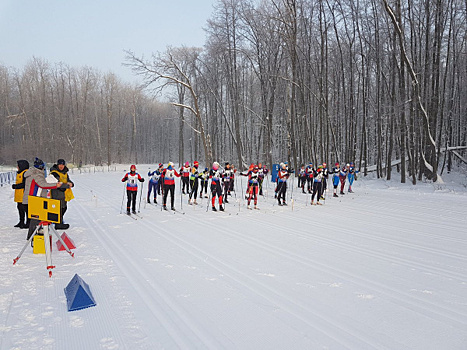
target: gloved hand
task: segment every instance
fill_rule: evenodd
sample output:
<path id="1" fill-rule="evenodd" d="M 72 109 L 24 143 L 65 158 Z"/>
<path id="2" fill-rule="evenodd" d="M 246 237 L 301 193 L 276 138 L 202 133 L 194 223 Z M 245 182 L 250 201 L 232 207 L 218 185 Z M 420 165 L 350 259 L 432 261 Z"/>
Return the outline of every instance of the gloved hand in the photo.
<path id="1" fill-rule="evenodd" d="M 12 184 L 12 189 L 16 189 L 16 185 L 14 184 Z"/>

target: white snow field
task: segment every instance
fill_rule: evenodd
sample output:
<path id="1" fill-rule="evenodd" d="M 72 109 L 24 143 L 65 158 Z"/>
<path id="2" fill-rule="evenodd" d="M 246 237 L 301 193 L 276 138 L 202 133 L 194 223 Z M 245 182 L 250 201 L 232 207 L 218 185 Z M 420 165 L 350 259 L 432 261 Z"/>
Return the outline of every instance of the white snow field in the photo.
<path id="1" fill-rule="evenodd" d="M 76 244 L 75 257 L 54 249 L 52 256 L 55 267 L 52 278 L 48 277 L 44 255 L 34 254 L 29 246 L 16 265 L 11 264 L 25 243 L 26 231 L 15 228 L 17 213 L 11 187 L 0 188 L 0 206 L 3 218 L 0 223 L 1 257 L 0 284 L 0 349 L 346 349 L 467 349 L 467 182 L 465 174 L 444 178 L 444 185 L 421 183 L 415 186 L 391 181 L 359 178 L 353 186 L 355 193 L 335 198 L 328 196 L 324 206 L 309 206 L 310 197 L 294 189 L 292 206 L 290 185 L 288 206 L 279 208 L 273 198 L 273 185 L 265 186 L 266 197 L 259 200 L 260 210 L 247 210 L 237 176 L 237 193 L 230 197 L 225 213 L 206 211 L 207 198 L 199 206 L 189 206 L 185 195 L 181 206 L 178 181 L 175 204 L 184 213 L 162 212 L 158 206 L 141 203 L 141 218 L 134 220 L 120 213 L 123 196 L 123 166 L 120 171 L 69 175 L 75 183 L 75 199 L 71 201 L 64 220 L 72 226 L 66 231 Z M 68 313 L 64 289 L 76 273 L 89 285 L 97 306 Z M 146 175 L 148 166 L 138 166 L 140 173 Z"/>

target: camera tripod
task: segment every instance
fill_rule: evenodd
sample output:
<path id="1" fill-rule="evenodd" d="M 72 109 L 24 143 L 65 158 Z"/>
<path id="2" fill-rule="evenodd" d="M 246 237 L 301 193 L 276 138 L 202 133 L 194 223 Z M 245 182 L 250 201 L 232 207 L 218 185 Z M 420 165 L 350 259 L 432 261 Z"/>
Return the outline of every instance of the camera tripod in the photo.
<path id="1" fill-rule="evenodd" d="M 51 247 L 52 241 L 51 230 L 61 243 L 67 252 L 74 258 L 74 253 L 69 249 L 67 245 L 52 225 L 52 223 L 47 221 L 40 221 L 33 233 L 30 237 L 17 257 L 13 261 L 13 266 L 19 260 L 27 247 L 33 239 L 38 233 L 41 228 L 43 232 L 45 248 L 46 264 L 47 271 L 49 272 L 49 277 L 52 277 L 52 269 L 56 267 L 52 263 L 52 258 L 51 254 L 52 246 Z"/>

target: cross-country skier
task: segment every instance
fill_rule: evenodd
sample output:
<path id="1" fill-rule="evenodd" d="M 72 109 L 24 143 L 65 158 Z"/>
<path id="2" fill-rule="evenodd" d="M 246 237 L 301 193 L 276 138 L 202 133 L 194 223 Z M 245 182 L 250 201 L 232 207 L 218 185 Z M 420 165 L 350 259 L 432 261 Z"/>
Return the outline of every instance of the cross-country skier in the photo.
<path id="1" fill-rule="evenodd" d="M 203 172 L 201 172 L 199 176 L 201 180 L 200 198 L 202 198 L 203 194 L 203 190 L 205 194 L 205 198 L 208 198 L 207 191 L 209 179 L 210 172 L 208 168 L 206 167 Z"/>
<path id="2" fill-rule="evenodd" d="M 278 172 L 277 185 L 277 199 L 280 206 L 285 205 L 287 205 L 285 200 L 286 196 L 287 186 L 287 180 L 289 177 L 289 172 L 285 163 L 280 163 L 280 168 Z M 282 198 L 282 203 L 281 201 Z"/>
<path id="3" fill-rule="evenodd" d="M 127 214 L 130 215 L 130 206 L 133 214 L 136 214 L 136 201 L 138 186 L 137 181 L 144 182 L 144 178 L 141 177 L 136 171 L 136 166 L 131 164 L 130 171 L 124 177 L 121 181 L 126 182 L 127 198 L 128 198 L 127 203 Z"/>
<path id="4" fill-rule="evenodd" d="M 305 181 L 306 183 L 306 177 L 305 166 L 306 165 L 302 164 L 298 174 L 298 187 L 302 189 L 302 193 L 306 193 L 304 189 Z"/>
<path id="5" fill-rule="evenodd" d="M 341 187 L 340 194 L 342 195 L 346 194 L 344 192 L 344 188 L 346 179 L 350 165 L 351 164 L 347 164 L 341 168 L 339 175 Z"/>
<path id="6" fill-rule="evenodd" d="M 263 166 L 262 163 L 259 163 L 258 166 L 258 175 L 259 191 L 259 195 L 263 195 L 263 184 L 265 176 L 267 175 L 269 171 L 266 166 Z"/>
<path id="7" fill-rule="evenodd" d="M 217 211 L 216 207 L 215 206 L 215 197 L 218 196 L 219 205 L 219 209 L 220 211 L 224 211 L 224 209 L 222 205 L 223 199 L 221 183 L 222 173 L 220 166 L 218 162 L 214 162 L 212 168 L 210 172 L 211 185 L 212 201 L 212 211 Z"/>
<path id="8" fill-rule="evenodd" d="M 339 176 L 340 170 L 340 166 L 338 162 L 336 162 L 335 165 L 335 167 L 333 167 L 330 173 L 332 174 L 333 188 L 334 188 L 333 193 L 333 197 L 338 197 L 337 193 L 337 189 L 340 181 Z"/>
<path id="9" fill-rule="evenodd" d="M 358 179 L 357 178 L 356 174 L 359 172 L 356 170 L 353 162 L 351 162 L 349 167 L 348 170 L 348 176 L 349 186 L 348 191 L 349 193 L 353 193 L 352 187 L 354 180 Z"/>
<path id="10" fill-rule="evenodd" d="M 233 172 L 231 169 L 230 165 L 227 161 L 225 164 L 225 169 L 222 175 L 224 194 L 223 199 L 225 203 L 228 203 L 228 195 L 230 195 L 230 191 L 232 178 L 233 176 Z"/>
<path id="11" fill-rule="evenodd" d="M 175 210 L 174 204 L 175 196 L 174 198 L 175 192 L 175 176 L 180 177 L 181 175 L 174 169 L 174 165 L 171 161 L 170 163 L 169 161 L 168 166 L 163 172 L 164 178 L 163 210 L 167 210 L 166 204 L 167 200 L 168 193 L 170 192 L 171 198 L 171 210 Z"/>
<path id="12" fill-rule="evenodd" d="M 191 169 L 190 180 L 190 187 L 191 189 L 189 195 L 188 203 L 191 204 L 197 204 L 197 200 L 196 202 L 198 190 L 199 174 L 198 169 L 199 165 L 199 161 L 194 161 L 194 165 Z"/>
<path id="13" fill-rule="evenodd" d="M 185 162 L 184 167 L 183 165 L 180 169 L 180 173 L 182 177 L 182 193 L 184 194 L 188 194 L 189 192 L 189 182 L 190 170 L 191 170 L 189 162 Z M 185 189 L 186 187 L 186 191 L 185 193 Z"/>
<path id="14" fill-rule="evenodd" d="M 311 161 L 306 168 L 305 170 L 307 185 L 307 192 L 311 194 L 312 192 L 313 175 L 314 173 L 313 164 Z"/>
<path id="15" fill-rule="evenodd" d="M 322 173 L 323 168 L 320 164 L 317 169 L 317 170 L 314 171 L 313 178 L 313 188 L 311 200 L 311 204 L 315 206 L 314 199 L 316 195 L 317 200 L 316 204 L 318 205 L 322 205 L 319 201 L 321 196 L 322 183 L 323 177 L 323 171 Z"/>
<path id="16" fill-rule="evenodd" d="M 161 170 L 160 172 L 161 163 L 160 165 L 159 163 L 159 168 L 153 171 L 154 172 L 148 171 L 148 175 L 150 178 L 148 186 L 147 201 L 149 203 L 151 203 L 150 198 L 152 191 L 154 191 L 154 203 L 158 204 L 157 203 L 157 197 L 158 191 L 160 195 Z"/>
<path id="17" fill-rule="evenodd" d="M 229 191 L 229 195 L 231 195 L 231 192 L 235 192 L 234 184 L 235 180 L 235 174 L 237 170 L 233 164 L 230 164 L 230 168 L 232 172 L 231 175 L 230 187 Z"/>
<path id="18" fill-rule="evenodd" d="M 255 164 L 251 163 L 247 171 L 243 173 L 239 173 L 243 176 L 247 176 L 247 174 L 253 170 L 255 166 Z M 250 191 L 250 184 L 248 181 L 247 186 L 247 187 L 245 195 L 245 199 L 248 199 Z"/>
<path id="19" fill-rule="evenodd" d="M 248 176 L 248 186 L 249 192 L 247 206 L 248 209 L 251 209 L 250 205 L 252 197 L 254 201 L 254 208 L 258 210 L 257 204 L 257 200 L 259 185 L 259 166 L 255 166 L 254 165 L 253 170 L 248 171 L 248 173 L 244 176 Z"/>
<path id="20" fill-rule="evenodd" d="M 323 179 L 322 180 L 321 199 L 325 200 L 325 194 L 327 190 L 327 182 L 329 174 L 329 171 L 326 163 L 323 163 L 322 166 Z"/>

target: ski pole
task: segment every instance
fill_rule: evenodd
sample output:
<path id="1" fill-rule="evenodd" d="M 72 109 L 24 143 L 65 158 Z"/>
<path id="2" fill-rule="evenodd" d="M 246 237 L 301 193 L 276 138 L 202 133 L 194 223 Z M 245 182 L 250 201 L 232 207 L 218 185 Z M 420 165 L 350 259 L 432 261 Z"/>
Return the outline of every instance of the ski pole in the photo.
<path id="1" fill-rule="evenodd" d="M 150 185 L 151 187 L 150 180 L 152 178 L 148 178 L 148 192 L 147 199 L 149 199 L 149 189 L 151 188 Z M 144 209 L 146 208 L 146 204 L 148 201 L 149 200 L 145 200 L 144 203 Z M 148 175 L 149 177 L 149 173 L 151 168 L 148 168 Z"/>
<path id="2" fill-rule="evenodd" d="M 125 188 L 126 184 L 124 182 L 123 185 L 123 192 L 122 201 L 121 205 L 120 214 L 122 214 L 124 201 L 125 193 Z"/>
<path id="3" fill-rule="evenodd" d="M 141 202 L 144 185 L 144 181 L 141 186 L 140 193 L 140 195 L 138 207 L 138 213 L 140 213 Z"/>
<path id="4" fill-rule="evenodd" d="M 212 190 L 209 194 L 207 204 L 206 212 L 208 212 L 209 205 L 212 193 Z"/>
<path id="5" fill-rule="evenodd" d="M 181 209 L 182 211 L 183 207 L 182 202 L 183 202 L 182 197 L 182 192 L 180 189 L 180 199 Z M 182 186 L 182 179 L 180 176 L 180 186 Z"/>

